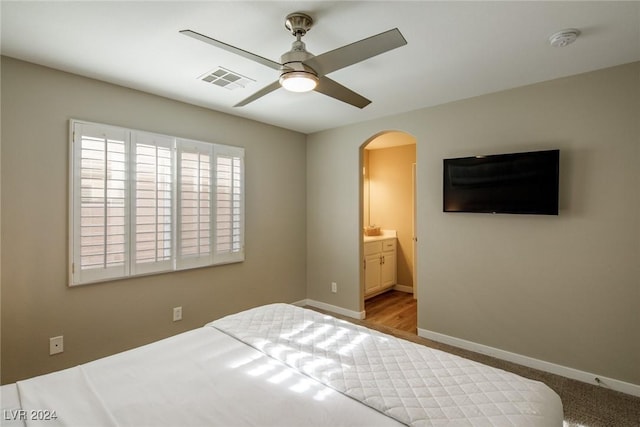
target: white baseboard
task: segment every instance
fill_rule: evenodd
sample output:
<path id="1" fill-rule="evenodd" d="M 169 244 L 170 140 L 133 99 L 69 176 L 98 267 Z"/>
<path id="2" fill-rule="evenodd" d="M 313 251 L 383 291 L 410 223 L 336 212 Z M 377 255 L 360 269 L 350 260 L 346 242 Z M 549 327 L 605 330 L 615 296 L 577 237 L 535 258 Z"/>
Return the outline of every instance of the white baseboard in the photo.
<path id="1" fill-rule="evenodd" d="M 499 349 L 439 333 L 424 329 L 418 328 L 418 335 L 422 337 L 468 350 L 487 355 L 518 364 L 587 383 L 604 387 L 628 394 L 640 397 L 640 385 L 630 383 L 606 377 L 541 360 Z"/>
<path id="2" fill-rule="evenodd" d="M 345 316 L 361 320 L 365 318 L 365 312 L 363 311 L 359 312 L 350 310 L 337 306 L 309 299 L 304 300 L 293 303 L 295 305 L 302 306 L 307 305 L 324 310 L 329 311 Z"/>
<path id="3" fill-rule="evenodd" d="M 395 290 L 408 293 L 412 293 L 412 295 L 414 291 L 412 286 L 400 285 L 394 285 L 393 288 Z"/>

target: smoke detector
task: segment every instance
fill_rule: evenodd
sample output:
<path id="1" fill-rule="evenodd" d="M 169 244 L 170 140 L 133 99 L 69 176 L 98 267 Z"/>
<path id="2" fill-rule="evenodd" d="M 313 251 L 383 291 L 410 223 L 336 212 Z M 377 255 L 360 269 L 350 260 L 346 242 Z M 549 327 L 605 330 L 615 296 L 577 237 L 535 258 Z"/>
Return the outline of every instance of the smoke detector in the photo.
<path id="1" fill-rule="evenodd" d="M 565 29 L 554 34 L 549 37 L 549 42 L 551 46 L 556 47 L 564 47 L 574 42 L 580 34 L 580 31 L 576 29 Z"/>

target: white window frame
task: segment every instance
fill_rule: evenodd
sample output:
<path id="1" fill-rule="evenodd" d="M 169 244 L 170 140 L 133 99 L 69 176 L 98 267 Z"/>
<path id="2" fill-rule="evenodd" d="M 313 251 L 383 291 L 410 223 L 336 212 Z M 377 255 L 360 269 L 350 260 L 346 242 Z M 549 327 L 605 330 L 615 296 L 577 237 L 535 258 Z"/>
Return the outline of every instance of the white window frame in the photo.
<path id="1" fill-rule="evenodd" d="M 244 261 L 245 207 L 244 148 L 198 141 L 73 119 L 70 121 L 69 226 L 69 286 L 82 285 L 144 275 L 161 273 Z M 81 207 L 82 203 L 81 174 L 82 167 L 81 160 L 83 135 L 92 138 L 123 141 L 125 161 L 124 212 L 124 258 L 122 264 L 115 267 L 82 268 L 81 251 Z M 170 232 L 170 250 L 165 248 L 161 255 L 157 255 L 158 240 L 154 240 L 157 258 L 136 263 L 137 200 L 138 174 L 136 156 L 138 144 L 155 145 L 166 157 L 166 149 L 170 147 L 171 189 L 170 201 L 171 207 L 170 231 L 162 232 L 163 238 L 167 238 Z M 181 153 L 195 150 L 205 154 L 209 159 L 208 176 L 209 180 L 208 195 L 200 193 L 204 200 L 208 197 L 208 241 L 202 238 L 202 245 L 208 245 L 208 253 L 201 256 L 183 256 L 180 251 L 183 238 L 182 227 Z M 236 166 L 232 192 L 236 195 L 231 227 L 234 233 L 235 242 L 229 249 L 219 250 L 218 243 L 219 236 L 216 226 L 219 215 L 216 204 L 218 192 L 216 170 L 220 156 L 232 159 Z M 147 182 L 147 186 L 152 185 L 158 190 L 158 173 L 154 182 Z M 105 240 L 109 237 L 106 225 L 103 231 Z M 108 203 L 105 192 L 104 204 L 106 213 Z M 160 239 L 155 222 L 156 230 L 154 239 Z M 158 206 L 158 194 L 153 205 Z M 104 172 L 105 187 L 108 173 Z M 206 205 L 201 212 L 207 215 Z M 207 252 L 206 246 L 202 246 L 203 253 Z M 169 259 L 164 259 L 169 252 Z"/>

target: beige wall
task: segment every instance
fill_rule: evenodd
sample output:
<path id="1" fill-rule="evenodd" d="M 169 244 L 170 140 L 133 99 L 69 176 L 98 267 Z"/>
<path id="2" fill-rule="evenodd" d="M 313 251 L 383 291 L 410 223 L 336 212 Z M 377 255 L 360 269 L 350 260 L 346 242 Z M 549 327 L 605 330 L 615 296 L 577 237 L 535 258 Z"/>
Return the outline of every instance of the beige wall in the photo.
<path id="1" fill-rule="evenodd" d="M 363 209 L 368 210 L 370 223 L 378 225 L 383 229 L 397 230 L 397 284 L 408 287 L 413 287 L 413 243 L 412 239 L 413 227 L 412 221 L 413 213 L 413 196 L 412 169 L 416 159 L 416 144 L 388 148 L 368 150 L 368 173 L 366 177 L 364 192 L 369 191 L 369 209 L 364 204 Z"/>
<path id="2" fill-rule="evenodd" d="M 294 302 L 305 298 L 306 229 L 305 206 L 305 135 L 112 85 L 3 57 L 2 62 L 2 122 L 1 171 L 2 235 L 1 239 L 2 347 L 2 382 L 6 383 L 84 362 L 191 329 L 231 312 L 274 301 Z M 246 173 L 246 261 L 242 263 L 71 288 L 67 288 L 68 129 L 70 117 L 173 135 L 245 147 Z M 48 339 L 63 334 L 65 353 L 48 356 Z M 183 321 L 172 323 L 173 306 L 183 306 Z"/>
<path id="3" fill-rule="evenodd" d="M 2 62 L 1 229 L 2 383 L 80 363 L 190 329 L 227 313 L 271 301 L 295 301 L 306 297 L 359 312 L 362 308 L 359 261 L 361 246 L 361 145 L 384 130 L 403 130 L 415 136 L 418 143 L 418 267 L 419 327 L 623 381 L 640 384 L 640 174 L 640 63 L 632 64 L 543 83 L 309 135 L 292 132 L 116 86 L 4 58 Z M 246 147 L 247 255 L 244 263 L 72 288 L 66 287 L 68 126 L 70 117 Z M 550 148 L 561 149 L 560 216 L 554 217 L 442 213 L 442 158 Z M 48 337 L 64 334 L 65 353 L 48 357 Z M 184 307 L 184 321 L 171 323 L 171 307 Z M 330 282 L 338 282 L 339 293 L 330 293 Z"/>
<path id="4" fill-rule="evenodd" d="M 307 136 L 307 297 L 350 310 L 361 311 L 359 262 L 360 256 L 360 145 L 384 130 L 402 130 L 417 138 L 418 191 L 418 327 L 560 365 L 640 385 L 640 190 L 640 63 L 636 63 L 514 89 L 314 134 Z M 556 148 L 561 150 L 560 216 L 456 214 L 442 212 L 442 158 Z M 342 284 L 337 294 L 330 293 L 329 284 L 333 280 Z"/>

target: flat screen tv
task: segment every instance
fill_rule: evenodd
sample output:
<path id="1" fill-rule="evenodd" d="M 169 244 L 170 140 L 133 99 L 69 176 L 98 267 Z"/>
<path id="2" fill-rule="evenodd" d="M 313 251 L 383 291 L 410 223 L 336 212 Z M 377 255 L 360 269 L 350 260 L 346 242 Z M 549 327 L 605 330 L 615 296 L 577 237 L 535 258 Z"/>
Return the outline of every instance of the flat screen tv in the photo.
<path id="1" fill-rule="evenodd" d="M 467 212 L 490 213 L 558 215 L 559 175 L 559 150 L 539 151 L 448 159 L 444 159 L 443 164 L 444 175 L 443 180 L 443 212 Z"/>

